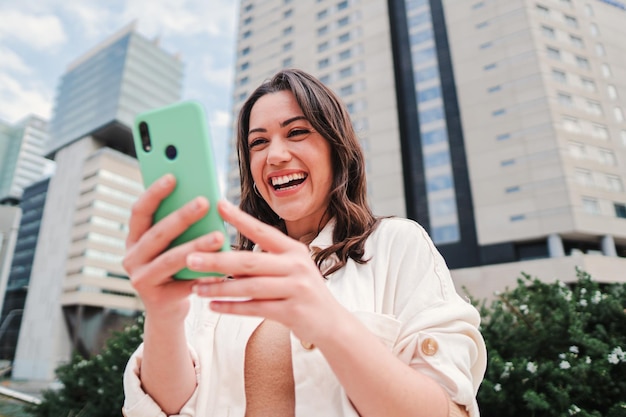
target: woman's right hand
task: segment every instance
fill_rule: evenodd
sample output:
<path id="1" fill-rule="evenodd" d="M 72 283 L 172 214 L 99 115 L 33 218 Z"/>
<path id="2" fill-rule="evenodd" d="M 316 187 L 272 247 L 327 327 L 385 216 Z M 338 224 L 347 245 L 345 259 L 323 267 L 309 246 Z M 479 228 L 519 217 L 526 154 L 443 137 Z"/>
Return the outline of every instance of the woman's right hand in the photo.
<path id="1" fill-rule="evenodd" d="M 224 237 L 219 231 L 208 234 L 168 250 L 169 244 L 192 224 L 202 218 L 208 212 L 209 204 L 205 198 L 199 197 L 191 201 L 181 208 L 154 224 L 153 216 L 160 203 L 175 189 L 176 181 L 173 175 L 167 174 L 152 184 L 139 198 L 133 206 L 129 223 L 129 231 L 126 241 L 126 254 L 123 261 L 123 266 L 129 275 L 132 285 L 139 295 L 145 306 L 146 314 L 152 317 L 161 317 L 168 320 L 183 320 L 189 309 L 188 297 L 197 280 L 175 280 L 172 276 L 186 265 L 187 255 L 193 252 L 212 252 L 221 249 Z"/>

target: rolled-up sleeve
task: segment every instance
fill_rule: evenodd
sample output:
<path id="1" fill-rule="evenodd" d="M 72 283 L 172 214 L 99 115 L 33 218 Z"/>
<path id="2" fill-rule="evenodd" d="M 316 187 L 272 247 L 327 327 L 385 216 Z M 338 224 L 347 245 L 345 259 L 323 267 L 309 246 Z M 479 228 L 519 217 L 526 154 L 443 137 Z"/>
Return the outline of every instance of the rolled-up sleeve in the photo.
<path id="1" fill-rule="evenodd" d="M 152 397 L 144 391 L 141 381 L 141 366 L 143 355 L 143 343 L 136 350 L 130 358 L 126 366 L 123 378 L 124 392 L 125 397 L 122 412 L 125 417 L 166 417 L 168 416 L 160 407 Z M 185 327 L 190 355 L 194 365 L 198 385 L 190 398 L 181 409 L 179 413 L 174 415 L 169 415 L 172 417 L 193 417 L 197 415 L 196 411 L 197 407 L 198 388 L 201 372 L 201 366 L 198 354 L 194 348 L 194 338 L 202 304 L 198 297 L 192 296 L 190 312 L 185 321 Z"/>
<path id="2" fill-rule="evenodd" d="M 412 225 L 413 230 L 409 231 L 406 224 L 396 230 L 396 238 L 389 242 L 390 271 L 395 278 L 389 284 L 388 290 L 393 293 L 394 316 L 402 323 L 399 335 L 394 346 L 394 353 L 404 362 L 413 368 L 437 381 L 447 392 L 455 403 L 465 406 L 471 417 L 479 416 L 476 396 L 486 368 L 486 348 L 479 330 L 480 316 L 476 308 L 457 294 L 445 262 L 424 230 L 415 222 L 405 221 Z"/>

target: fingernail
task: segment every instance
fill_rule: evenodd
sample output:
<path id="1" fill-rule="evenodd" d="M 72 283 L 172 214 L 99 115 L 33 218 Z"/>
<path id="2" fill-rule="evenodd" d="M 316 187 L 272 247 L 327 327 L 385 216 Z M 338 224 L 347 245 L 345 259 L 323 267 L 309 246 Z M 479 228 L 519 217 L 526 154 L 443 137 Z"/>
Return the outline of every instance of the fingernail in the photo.
<path id="1" fill-rule="evenodd" d="M 166 174 L 166 175 L 162 177 L 159 181 L 159 186 L 165 188 L 169 187 L 174 180 L 174 176 L 171 174 Z"/>
<path id="2" fill-rule="evenodd" d="M 194 268 L 201 267 L 203 259 L 200 255 L 192 254 L 193 255 L 189 255 L 187 259 L 187 263 L 189 267 Z"/>
<path id="3" fill-rule="evenodd" d="M 193 203 L 192 207 L 194 211 L 198 211 L 204 208 L 204 202 L 205 201 L 203 197 L 196 197 L 193 202 Z"/>

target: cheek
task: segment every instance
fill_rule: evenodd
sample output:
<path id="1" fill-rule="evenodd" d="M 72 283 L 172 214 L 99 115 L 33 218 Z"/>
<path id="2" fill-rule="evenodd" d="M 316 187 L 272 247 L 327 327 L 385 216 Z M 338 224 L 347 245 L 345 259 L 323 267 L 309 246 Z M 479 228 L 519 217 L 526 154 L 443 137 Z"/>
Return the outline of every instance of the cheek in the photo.
<path id="1" fill-rule="evenodd" d="M 250 169 L 253 179 L 257 184 L 263 182 L 263 168 L 264 164 L 262 159 L 257 155 L 250 155 Z"/>

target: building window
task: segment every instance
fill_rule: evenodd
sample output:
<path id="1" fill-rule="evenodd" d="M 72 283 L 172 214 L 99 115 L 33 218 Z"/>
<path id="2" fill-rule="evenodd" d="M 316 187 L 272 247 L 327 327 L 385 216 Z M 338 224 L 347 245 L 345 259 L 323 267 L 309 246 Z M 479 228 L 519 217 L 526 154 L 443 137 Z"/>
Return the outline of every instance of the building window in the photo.
<path id="1" fill-rule="evenodd" d="M 611 74 L 611 70 L 608 64 L 605 63 L 601 65 L 601 70 L 604 77 L 607 78 L 611 77 L 612 73 Z"/>
<path id="2" fill-rule="evenodd" d="M 586 154 L 586 149 L 584 144 L 583 143 L 575 142 L 569 142 L 569 146 L 570 154 L 573 158 L 577 159 L 581 159 L 585 158 Z"/>
<path id="3" fill-rule="evenodd" d="M 250 66 L 250 63 L 249 62 L 245 62 L 240 65 L 240 70 L 243 71 L 247 70 Z"/>
<path id="4" fill-rule="evenodd" d="M 516 193 L 520 191 L 520 187 L 518 186 L 510 186 L 512 187 L 508 187 L 505 189 L 505 193 L 509 194 L 512 193 Z"/>
<path id="5" fill-rule="evenodd" d="M 250 47 L 246 47 L 244 48 L 240 51 L 240 55 L 243 56 L 245 56 L 249 54 L 251 49 Z"/>
<path id="6" fill-rule="evenodd" d="M 496 140 L 498 141 L 507 140 L 511 138 L 511 134 L 509 133 L 504 133 L 496 136 Z"/>
<path id="7" fill-rule="evenodd" d="M 564 93 L 558 93 L 558 96 L 557 94 L 559 104 L 566 107 L 572 107 L 573 105 L 573 101 L 571 95 Z"/>
<path id="8" fill-rule="evenodd" d="M 453 183 L 452 178 L 450 174 L 445 174 L 443 175 L 436 176 L 427 179 L 426 183 L 428 192 L 433 192 L 448 189 L 453 189 Z"/>
<path id="9" fill-rule="evenodd" d="M 607 127 L 603 125 L 597 124 L 593 124 L 592 127 L 592 136 L 595 138 L 603 140 L 608 140 L 609 138 L 609 133 Z"/>
<path id="10" fill-rule="evenodd" d="M 550 15 L 550 10 L 546 7 L 538 4 L 537 6 L 536 4 L 536 9 L 540 15 L 544 16 L 545 17 L 549 17 Z"/>
<path id="11" fill-rule="evenodd" d="M 589 59 L 583 58 L 585 57 L 576 56 L 576 62 L 579 68 L 586 69 L 590 69 L 590 64 L 588 60 Z"/>
<path id="12" fill-rule="evenodd" d="M 512 222 L 516 222 L 524 220 L 527 217 L 523 214 L 518 214 L 520 215 L 514 215 L 510 217 L 510 221 Z"/>
<path id="13" fill-rule="evenodd" d="M 436 99 L 441 98 L 441 90 L 439 86 L 435 86 L 430 88 L 418 91 L 418 102 L 424 102 Z"/>
<path id="14" fill-rule="evenodd" d="M 577 169 L 575 173 L 576 179 L 579 184 L 583 186 L 589 187 L 593 187 L 594 186 L 594 182 L 593 177 L 591 171 L 584 169 Z"/>
<path id="15" fill-rule="evenodd" d="M 599 116 L 602 115 L 602 108 L 599 102 L 591 100 L 587 100 L 587 111 L 591 114 Z"/>
<path id="16" fill-rule="evenodd" d="M 337 27 L 343 27 L 348 25 L 349 23 L 349 16 L 345 16 L 337 20 Z"/>
<path id="17" fill-rule="evenodd" d="M 345 78 L 351 76 L 353 72 L 352 69 L 352 67 L 346 67 L 339 70 L 339 77 L 341 78 Z"/>
<path id="18" fill-rule="evenodd" d="M 350 40 L 350 34 L 351 33 L 347 32 L 346 33 L 339 35 L 338 40 L 339 43 L 344 43 Z"/>
<path id="19" fill-rule="evenodd" d="M 499 85 L 494 86 L 490 87 L 487 90 L 488 93 L 494 93 L 499 91 L 503 88 Z"/>
<path id="20" fill-rule="evenodd" d="M 552 76 L 554 80 L 560 83 L 564 83 L 563 84 L 567 83 L 567 77 L 565 72 L 560 70 L 554 69 L 552 71 Z"/>
<path id="21" fill-rule="evenodd" d="M 348 49 L 338 53 L 339 60 L 345 60 L 350 58 L 352 54 L 350 49 Z"/>
<path id="22" fill-rule="evenodd" d="M 600 209 L 598 201 L 595 198 L 583 197 L 582 201 L 583 205 L 583 209 L 586 213 L 594 215 L 599 215 L 600 213 Z"/>
<path id="23" fill-rule="evenodd" d="M 239 80 L 239 85 L 242 86 L 248 83 L 249 81 L 249 77 L 247 76 L 243 77 Z"/>
<path id="24" fill-rule="evenodd" d="M 620 192 L 624 191 L 623 184 L 620 177 L 615 175 L 607 175 L 606 178 L 607 184 L 607 188 L 612 191 L 619 192 Z"/>
<path id="25" fill-rule="evenodd" d="M 585 4 L 584 9 L 586 15 L 589 16 L 594 16 L 594 14 L 592 6 L 589 4 Z"/>
<path id="26" fill-rule="evenodd" d="M 329 66 L 330 62 L 329 58 L 324 58 L 318 61 L 318 69 L 323 69 Z"/>
<path id="27" fill-rule="evenodd" d="M 459 229 L 457 225 L 446 225 L 444 226 L 436 226 L 432 228 L 431 233 L 433 242 L 437 244 L 450 243 L 459 241 L 460 237 Z"/>
<path id="28" fill-rule="evenodd" d="M 626 205 L 621 203 L 614 203 L 614 206 L 616 217 L 621 218 L 626 218 Z"/>
<path id="29" fill-rule="evenodd" d="M 284 44 L 283 45 L 283 51 L 285 52 L 291 50 L 293 46 L 293 44 L 292 42 L 288 42 Z"/>
<path id="30" fill-rule="evenodd" d="M 626 130 L 622 130 L 620 131 L 620 135 L 621 141 L 623 146 L 626 146 Z"/>
<path id="31" fill-rule="evenodd" d="M 498 66 L 497 65 L 496 63 L 490 63 L 492 64 L 485 65 L 484 68 L 485 71 L 489 71 L 494 69 Z"/>
<path id="32" fill-rule="evenodd" d="M 318 36 L 322 36 L 328 33 L 328 29 L 329 30 L 327 25 L 324 25 L 317 29 L 317 34 Z"/>
<path id="33" fill-rule="evenodd" d="M 417 71 L 415 74 L 415 77 L 418 83 L 430 80 L 436 78 L 439 74 L 438 70 L 436 66 L 432 66 Z"/>
<path id="34" fill-rule="evenodd" d="M 564 15 L 564 20 L 567 25 L 573 28 L 577 28 L 578 26 L 578 22 L 576 18 L 572 16 L 566 15 Z"/>
<path id="35" fill-rule="evenodd" d="M 441 128 L 434 130 L 423 132 L 421 136 L 422 142 L 425 145 L 430 145 L 447 141 L 447 135 L 445 129 Z M 626 146 L 626 141 L 625 144 Z"/>
<path id="36" fill-rule="evenodd" d="M 288 35 L 292 33 L 293 32 L 293 28 L 294 27 L 290 26 L 283 29 L 283 35 Z"/>
<path id="37" fill-rule="evenodd" d="M 251 23 L 252 23 L 253 19 L 252 16 L 248 16 L 250 17 L 246 17 L 243 21 L 243 25 L 247 25 Z"/>
<path id="38" fill-rule="evenodd" d="M 503 167 L 507 166 L 511 166 L 515 164 L 515 159 L 509 159 L 501 161 L 500 165 Z"/>
<path id="39" fill-rule="evenodd" d="M 492 116 L 496 117 L 499 116 L 504 115 L 506 113 L 506 109 L 500 108 L 502 109 L 498 109 L 492 112 Z"/>
<path id="40" fill-rule="evenodd" d="M 599 29 L 596 23 L 591 23 L 590 28 L 590 32 L 593 37 L 594 35 L 594 37 L 599 35 Z"/>
<path id="41" fill-rule="evenodd" d="M 622 109 L 619 107 L 615 107 L 614 110 L 614 116 L 616 121 L 618 122 L 622 122 L 624 121 L 624 117 Z"/>
<path id="42" fill-rule="evenodd" d="M 570 35 L 570 40 L 573 46 L 582 49 L 584 48 L 584 43 L 582 39 L 582 38 L 579 37 L 574 35 Z"/>
<path id="43" fill-rule="evenodd" d="M 582 85 L 587 91 L 594 92 L 597 90 L 595 82 L 593 80 L 585 78 L 586 77 L 581 77 L 581 83 Z"/>
<path id="44" fill-rule="evenodd" d="M 563 128 L 567 131 L 574 133 L 579 133 L 581 132 L 581 128 L 578 119 L 572 117 L 564 116 L 562 120 Z"/>
<path id="45" fill-rule="evenodd" d="M 253 9 L 254 5 L 252 4 L 247 4 L 244 8 L 244 12 L 249 12 Z"/>
<path id="46" fill-rule="evenodd" d="M 444 119 L 444 115 L 442 107 L 436 107 L 428 110 L 419 111 L 419 118 L 420 124 L 424 124 Z"/>
<path id="47" fill-rule="evenodd" d="M 319 44 L 318 43 L 317 50 L 319 52 L 323 52 L 329 49 L 329 43 L 330 42 L 326 41 Z"/>
<path id="48" fill-rule="evenodd" d="M 354 90 L 354 88 L 352 84 L 346 86 L 344 86 L 340 88 L 339 93 L 342 96 L 347 96 L 353 94 Z"/>
<path id="49" fill-rule="evenodd" d="M 549 58 L 557 60 L 560 60 L 561 58 L 560 50 L 556 48 L 551 47 L 547 47 L 547 54 Z"/>
<path id="50" fill-rule="evenodd" d="M 328 11 L 329 10 L 325 9 L 317 13 L 317 19 L 320 20 L 328 16 Z"/>
<path id="51" fill-rule="evenodd" d="M 607 93 L 610 99 L 617 99 L 618 97 L 617 90 L 615 86 L 613 85 L 608 85 L 607 88 Z"/>
<path id="52" fill-rule="evenodd" d="M 288 18 L 292 16 L 293 14 L 293 9 L 289 9 L 285 11 L 284 12 L 283 14 L 284 18 Z"/>
<path id="53" fill-rule="evenodd" d="M 338 11 L 343 10 L 347 8 L 349 4 L 347 0 L 346 0 L 339 2 L 337 5 L 337 9 Z"/>
<path id="54" fill-rule="evenodd" d="M 329 84 L 330 82 L 330 75 L 328 74 L 325 75 L 320 77 L 319 79 L 321 83 L 325 84 Z"/>
<path id="55" fill-rule="evenodd" d="M 606 54 L 605 48 L 604 48 L 603 44 L 599 43 L 595 45 L 596 54 L 599 56 L 605 56 Z"/>
<path id="56" fill-rule="evenodd" d="M 252 31 L 249 30 L 245 31 L 242 35 L 242 39 L 246 39 L 250 37 L 251 37 L 252 33 Z"/>
<path id="57" fill-rule="evenodd" d="M 293 66 L 293 59 L 292 57 L 288 57 L 283 60 L 282 65 L 284 67 L 289 67 Z"/>
<path id="58" fill-rule="evenodd" d="M 617 161 L 615 155 L 612 150 L 608 149 L 601 149 L 599 150 L 599 154 L 600 162 L 603 164 L 613 166 L 617 165 Z"/>
<path id="59" fill-rule="evenodd" d="M 551 39 L 553 39 L 556 37 L 555 32 L 555 31 L 552 27 L 546 26 L 542 26 L 541 29 L 543 35 Z"/>

